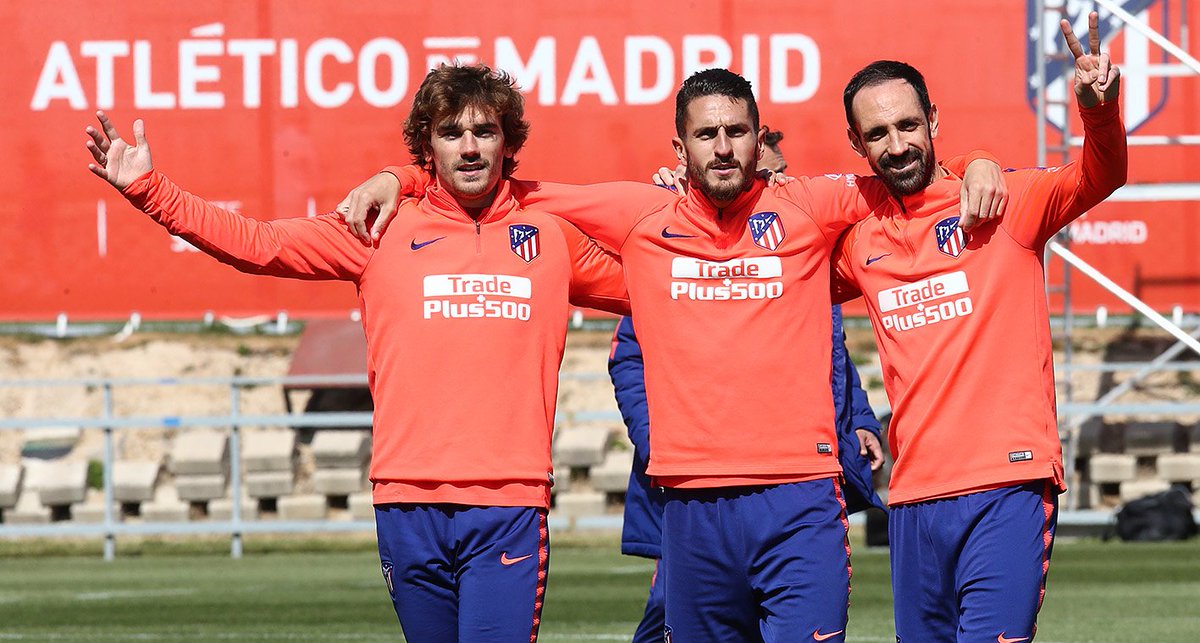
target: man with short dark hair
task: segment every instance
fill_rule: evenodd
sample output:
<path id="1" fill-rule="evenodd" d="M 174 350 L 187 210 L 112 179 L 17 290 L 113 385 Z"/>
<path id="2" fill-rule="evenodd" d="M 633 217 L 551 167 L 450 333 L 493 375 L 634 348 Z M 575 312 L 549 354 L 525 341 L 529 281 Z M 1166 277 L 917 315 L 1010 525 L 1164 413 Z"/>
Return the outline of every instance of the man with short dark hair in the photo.
<path id="1" fill-rule="evenodd" d="M 406 201 L 393 236 L 374 247 L 362 244 L 335 214 L 264 222 L 228 212 L 183 191 L 153 167 L 141 120 L 134 122 L 135 146 L 126 144 L 103 113 L 98 114 L 104 135 L 89 127 L 92 170 L 160 224 L 212 256 L 244 272 L 294 278 L 350 281 L 356 285 L 368 347 L 368 376 L 375 407 L 371 471 L 382 572 L 405 636 L 410 642 L 501 641 L 526 643 L 537 638 L 548 566 L 547 512 L 552 478 L 550 443 L 569 303 L 629 313 L 619 263 L 577 230 L 556 216 L 521 207 L 513 197 L 508 176 L 527 135 L 522 98 L 509 77 L 483 66 L 443 67 L 430 71 L 417 93 L 403 132 L 417 162 L 434 173 L 434 183 L 421 200 Z"/>
<path id="2" fill-rule="evenodd" d="M 675 150 L 694 187 L 683 197 L 643 183 L 616 183 L 582 186 L 521 182 L 517 195 L 525 203 L 549 207 L 622 256 L 638 336 L 642 340 L 651 425 L 649 475 L 666 488 L 663 540 L 668 635 L 679 641 L 794 640 L 798 636 L 833 641 L 845 640 L 850 569 L 830 381 L 831 331 L 828 260 L 839 233 L 871 212 L 871 204 L 887 194 L 879 182 L 807 177 L 773 188 L 755 176 L 764 145 L 751 84 L 728 70 L 710 69 L 687 78 L 677 95 Z M 373 234 L 385 226 L 399 193 L 419 191 L 429 178 L 413 168 L 391 168 L 352 193 L 351 220 L 380 204 Z"/>
<path id="3" fill-rule="evenodd" d="M 843 92 L 851 146 L 867 160 L 889 190 L 872 217 L 859 222 L 844 236 L 835 254 L 838 302 L 862 294 L 872 320 L 893 412 L 888 437 L 895 463 L 891 473 L 889 529 L 897 641 L 1017 643 L 1034 639 L 1057 520 L 1057 496 L 1065 487 L 1055 405 L 1055 385 L 1043 266 L 1044 246 L 1058 230 L 1100 202 L 1126 181 L 1127 149 L 1118 106 L 1119 72 L 1099 50 L 1098 17 L 1090 14 L 1091 54 L 1085 54 L 1065 20 L 1061 29 L 1075 57 L 1075 88 L 1085 132 L 1082 160 L 1059 167 L 1009 171 L 1005 176 L 1011 203 L 1005 217 L 964 233 L 958 219 L 959 178 L 936 160 L 933 143 L 938 131 L 938 114 L 919 71 L 895 60 L 874 62 L 854 76 Z"/>

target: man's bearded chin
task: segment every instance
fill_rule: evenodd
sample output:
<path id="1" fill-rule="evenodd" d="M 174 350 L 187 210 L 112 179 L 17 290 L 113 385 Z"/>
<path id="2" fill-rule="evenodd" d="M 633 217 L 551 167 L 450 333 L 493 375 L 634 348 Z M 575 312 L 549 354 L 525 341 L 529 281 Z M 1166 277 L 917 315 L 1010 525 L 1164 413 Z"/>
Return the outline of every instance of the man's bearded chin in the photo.
<path id="1" fill-rule="evenodd" d="M 689 161 L 688 168 L 689 182 L 698 189 L 712 201 L 722 202 L 731 201 L 746 190 L 754 175 L 755 167 L 741 167 L 741 181 L 722 181 L 714 179 L 710 180 L 707 171 L 712 164 L 701 166 Z"/>
<path id="2" fill-rule="evenodd" d="M 906 196 L 914 194 L 928 187 L 932 179 L 934 167 L 934 154 L 931 146 L 929 154 L 922 154 L 919 150 L 911 149 L 899 157 L 886 156 L 876 163 L 872 163 L 872 168 L 894 195 L 901 196 Z M 918 161 L 912 168 L 901 173 L 895 172 L 894 168 L 904 167 L 914 160 Z"/>

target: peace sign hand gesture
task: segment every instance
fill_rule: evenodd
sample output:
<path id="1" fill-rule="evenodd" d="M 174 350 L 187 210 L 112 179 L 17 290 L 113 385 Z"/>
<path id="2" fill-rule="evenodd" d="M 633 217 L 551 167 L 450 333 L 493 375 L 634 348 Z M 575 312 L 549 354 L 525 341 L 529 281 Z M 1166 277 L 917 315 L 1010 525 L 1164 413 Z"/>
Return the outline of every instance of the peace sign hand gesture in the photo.
<path id="1" fill-rule="evenodd" d="M 1107 53 L 1101 53 L 1097 12 L 1091 12 L 1088 17 L 1089 27 L 1088 31 L 1089 53 L 1085 54 L 1068 21 L 1064 19 L 1060 21 L 1060 27 L 1067 44 L 1075 59 L 1074 91 L 1081 106 L 1085 108 L 1092 107 L 1100 103 L 1115 100 L 1118 96 L 1120 72 L 1119 68 L 1111 63 Z"/>
<path id="2" fill-rule="evenodd" d="M 140 119 L 134 121 L 133 130 L 136 145 L 131 146 L 123 140 L 107 116 L 101 111 L 97 111 L 96 115 L 103 131 L 103 135 L 90 125 L 85 131 L 90 138 L 85 144 L 96 163 L 88 165 L 89 170 L 122 191 L 133 181 L 153 168 L 149 146 L 146 140 L 144 122 Z"/>

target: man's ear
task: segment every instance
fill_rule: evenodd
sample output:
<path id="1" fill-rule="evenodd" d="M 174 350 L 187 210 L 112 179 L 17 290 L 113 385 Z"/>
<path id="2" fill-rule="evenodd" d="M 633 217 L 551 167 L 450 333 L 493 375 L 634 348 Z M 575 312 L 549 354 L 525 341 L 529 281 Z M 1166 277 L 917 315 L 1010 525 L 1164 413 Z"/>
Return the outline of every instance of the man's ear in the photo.
<path id="1" fill-rule="evenodd" d="M 850 145 L 857 155 L 863 158 L 867 157 L 866 151 L 863 147 L 857 134 L 852 127 L 848 127 L 846 131 Z"/>
<path id="2" fill-rule="evenodd" d="M 687 165 L 687 153 L 682 140 L 678 137 L 674 137 L 672 140 L 672 144 L 680 164 Z"/>
<path id="3" fill-rule="evenodd" d="M 938 131 L 938 110 L 936 104 L 931 104 L 928 116 L 930 136 L 931 139 L 936 138 Z"/>

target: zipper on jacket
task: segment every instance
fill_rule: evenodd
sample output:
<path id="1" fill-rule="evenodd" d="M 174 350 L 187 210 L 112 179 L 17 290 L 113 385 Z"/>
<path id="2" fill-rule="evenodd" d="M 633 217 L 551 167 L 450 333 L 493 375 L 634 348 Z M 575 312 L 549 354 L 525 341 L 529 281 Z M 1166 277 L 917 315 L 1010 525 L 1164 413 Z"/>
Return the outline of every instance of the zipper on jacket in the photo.
<path id="1" fill-rule="evenodd" d="M 475 238 L 476 254 L 478 255 L 482 253 L 481 240 L 481 225 L 479 221 L 475 219 L 474 223 L 475 229 Z"/>

